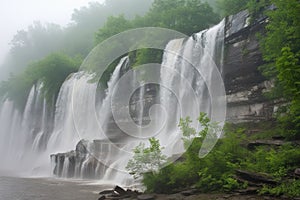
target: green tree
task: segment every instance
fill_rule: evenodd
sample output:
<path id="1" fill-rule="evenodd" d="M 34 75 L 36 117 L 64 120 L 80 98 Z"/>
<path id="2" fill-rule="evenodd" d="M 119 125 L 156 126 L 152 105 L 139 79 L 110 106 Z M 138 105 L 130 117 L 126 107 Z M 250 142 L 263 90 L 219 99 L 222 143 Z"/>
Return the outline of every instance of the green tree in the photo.
<path id="1" fill-rule="evenodd" d="M 27 30 L 21 30 L 17 32 L 10 43 L 11 47 L 9 54 L 3 64 L 2 70 L 3 70 L 0 76 L 0 79 L 4 79 L 9 74 L 15 74 L 22 73 L 25 69 L 27 65 L 31 62 L 41 59 L 45 56 L 51 52 L 56 51 L 62 43 L 63 36 L 62 33 L 62 28 L 58 25 L 49 23 L 43 24 L 37 21 L 28 27 Z"/>
<path id="2" fill-rule="evenodd" d="M 81 59 L 79 58 L 71 58 L 64 54 L 54 53 L 55 54 L 51 54 L 45 58 L 40 61 L 34 63 L 28 68 L 27 73 L 31 73 L 35 71 L 36 75 L 36 79 L 42 81 L 43 85 L 42 90 L 46 99 L 50 101 L 53 97 L 53 96 L 56 98 L 61 86 L 67 77 L 68 76 L 72 73 L 77 71 L 81 63 Z"/>
<path id="3" fill-rule="evenodd" d="M 247 8 L 247 3 L 250 1 L 248 0 L 217 0 L 217 5 L 218 9 L 222 12 L 222 16 L 226 16 L 230 15 L 235 14 L 238 12 Z"/>
<path id="4" fill-rule="evenodd" d="M 189 35 L 199 31 L 207 28 L 212 25 L 217 23 L 220 19 L 218 15 L 214 13 L 212 8 L 210 7 L 208 3 L 203 3 L 199 0 L 155 0 L 149 12 L 146 14 L 145 19 L 150 26 L 156 26 L 173 29 Z"/>
<path id="5" fill-rule="evenodd" d="M 119 33 L 129 29 L 133 27 L 131 21 L 127 20 L 124 16 L 125 15 L 120 15 L 116 17 L 112 16 L 108 18 L 105 24 L 102 28 L 100 28 L 96 34 L 96 42 L 99 43 L 108 38 Z"/>
<path id="6" fill-rule="evenodd" d="M 32 86 L 39 81 L 42 83 L 42 90 L 45 97 L 48 102 L 52 102 L 53 97 L 56 97 L 59 91 L 61 86 L 69 74 L 77 71 L 79 66 L 80 66 L 81 60 L 80 58 L 71 58 L 64 54 L 56 53 L 49 55 L 43 59 L 39 61 L 33 63 L 28 66 L 24 72 L 18 75 L 11 76 L 7 81 L 3 81 L 0 86 L 1 96 L 4 96 L 14 101 L 18 107 L 18 108 L 23 109 L 25 105 L 27 97 Z"/>
<path id="7" fill-rule="evenodd" d="M 134 154 L 133 158 L 129 161 L 126 167 L 126 168 L 135 178 L 139 178 L 140 177 L 144 174 L 149 172 L 152 173 L 158 172 L 162 166 L 166 163 L 166 158 L 167 157 L 162 154 L 162 149 L 160 146 L 159 140 L 158 140 L 154 138 L 150 138 L 149 140 L 150 146 L 146 148 L 144 143 L 140 143 L 134 150 Z"/>
<path id="8" fill-rule="evenodd" d="M 298 0 L 282 1 L 284 0 L 270 0 L 276 7 L 276 9 L 272 11 L 267 11 L 266 13 L 269 18 L 269 22 L 266 28 L 266 35 L 262 37 L 261 42 L 260 42 L 264 60 L 268 63 L 262 69 L 264 73 L 275 79 L 277 84 L 275 88 L 282 88 L 279 94 L 277 91 L 277 97 L 284 97 L 292 103 L 287 108 L 287 114 L 283 117 L 281 119 L 286 130 L 287 136 L 300 137 L 300 82 L 299 84 L 300 76 L 300 18 L 299 14 L 300 8 L 300 4 Z"/>

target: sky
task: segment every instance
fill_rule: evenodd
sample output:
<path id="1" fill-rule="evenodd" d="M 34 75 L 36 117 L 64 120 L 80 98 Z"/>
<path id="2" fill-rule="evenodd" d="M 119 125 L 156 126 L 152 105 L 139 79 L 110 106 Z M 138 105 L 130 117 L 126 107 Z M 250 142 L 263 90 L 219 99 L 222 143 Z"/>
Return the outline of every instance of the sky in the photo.
<path id="1" fill-rule="evenodd" d="M 102 2 L 105 0 L 0 0 L 0 11 L 1 15 L 0 20 L 0 64 L 2 63 L 5 57 L 9 50 L 9 43 L 18 30 L 22 30 L 25 29 L 35 21 L 47 22 L 54 23 L 64 26 L 70 22 L 72 13 L 75 8 L 79 8 L 87 5 L 91 1 Z"/>

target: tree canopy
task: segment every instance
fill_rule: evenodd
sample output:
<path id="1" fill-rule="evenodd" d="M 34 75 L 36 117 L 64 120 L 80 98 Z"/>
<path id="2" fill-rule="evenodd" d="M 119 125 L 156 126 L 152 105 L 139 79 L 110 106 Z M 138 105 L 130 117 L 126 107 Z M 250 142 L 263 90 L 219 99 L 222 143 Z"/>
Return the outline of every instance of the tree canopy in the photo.
<path id="1" fill-rule="evenodd" d="M 279 93 L 277 97 L 284 97 L 292 103 L 288 107 L 287 115 L 282 118 L 286 127 L 287 132 L 300 138 L 300 62 L 300 4 L 298 0 L 291 0 L 287 1 L 279 0 L 271 0 L 271 3 L 275 5 L 276 9 L 272 11 L 267 11 L 266 14 L 269 19 L 269 21 L 266 27 L 266 35 L 261 37 L 260 43 L 264 59 L 268 64 L 262 68 L 265 74 L 271 76 L 271 78 L 275 78 L 277 84 L 275 89 L 278 88 L 282 88 L 281 92 Z"/>
<path id="2" fill-rule="evenodd" d="M 10 99 L 13 100 L 20 109 L 24 109 L 23 108 L 26 102 L 25 101 L 32 86 L 38 82 L 42 82 L 42 89 L 44 96 L 48 102 L 52 101 L 53 97 L 56 97 L 62 84 L 70 73 L 77 71 L 79 67 L 81 62 L 81 58 L 71 58 L 64 54 L 58 53 L 54 53 L 56 54 L 51 54 L 39 61 L 31 63 L 25 71 L 21 74 L 17 75 L 13 75 L 6 81 L 2 82 L 0 89 L 0 95 L 5 96 Z"/>

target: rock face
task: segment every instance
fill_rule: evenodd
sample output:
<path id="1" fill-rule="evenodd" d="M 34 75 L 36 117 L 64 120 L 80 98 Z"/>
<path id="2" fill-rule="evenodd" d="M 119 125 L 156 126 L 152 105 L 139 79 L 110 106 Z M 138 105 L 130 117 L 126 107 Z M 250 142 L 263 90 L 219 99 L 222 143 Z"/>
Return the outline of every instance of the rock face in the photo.
<path id="1" fill-rule="evenodd" d="M 227 112 L 227 120 L 235 123 L 252 121 L 268 120 L 272 117 L 274 112 L 276 111 L 277 105 L 281 103 L 280 101 L 271 101 L 264 96 L 264 92 L 269 91 L 273 85 L 271 81 L 267 81 L 261 73 L 258 68 L 264 64 L 261 53 L 259 49 L 259 43 L 256 35 L 259 33 L 263 33 L 267 19 L 263 16 L 250 25 L 250 17 L 247 11 L 243 11 L 235 15 L 229 16 L 226 20 L 225 47 L 224 57 L 223 76 L 226 90 L 228 107 Z"/>
<path id="2" fill-rule="evenodd" d="M 259 69 L 261 65 L 265 64 L 261 55 L 257 34 L 264 33 L 264 29 L 267 22 L 267 18 L 263 16 L 251 23 L 250 15 L 247 11 L 243 11 L 237 14 L 227 17 L 225 27 L 225 40 L 224 59 L 223 66 L 221 70 L 225 86 L 227 98 L 227 121 L 235 123 L 246 122 L 255 122 L 263 120 L 271 120 L 277 110 L 278 106 L 284 103 L 282 100 L 271 100 L 265 97 L 264 93 L 270 91 L 274 84 L 263 76 Z M 148 86 L 151 91 L 147 97 L 142 101 L 149 102 L 150 107 L 156 101 L 155 99 L 158 92 L 157 88 Z M 137 107 L 141 103 L 134 98 L 131 104 L 132 109 Z"/>
<path id="3" fill-rule="evenodd" d="M 53 168 L 53 174 L 58 177 L 71 178 L 80 178 L 95 179 L 103 177 L 109 163 L 110 154 L 113 154 L 114 152 L 113 148 L 105 141 L 99 140 L 95 140 L 92 142 L 85 140 L 80 140 L 76 146 L 76 150 L 64 153 L 60 153 L 51 155 L 51 159 Z M 118 143 L 113 145 L 119 145 Z M 101 160 L 102 162 L 98 161 Z"/>
<path id="4" fill-rule="evenodd" d="M 269 91 L 273 86 L 273 82 L 265 79 L 258 67 L 264 64 L 260 50 L 257 34 L 264 32 L 264 28 L 267 22 L 267 18 L 263 16 L 251 23 L 250 15 L 247 11 L 243 11 L 235 15 L 230 16 L 226 18 L 225 33 L 225 40 L 224 59 L 223 66 L 221 70 L 225 86 L 227 98 L 227 120 L 234 123 L 247 122 L 253 122 L 272 119 L 274 113 L 283 102 L 279 100 L 274 101 L 266 98 L 264 93 Z M 152 87 L 148 97 L 143 100 L 145 102 L 149 102 L 150 107 L 155 100 L 158 88 Z M 131 105 L 132 108 L 136 108 L 141 103 L 133 98 Z"/>

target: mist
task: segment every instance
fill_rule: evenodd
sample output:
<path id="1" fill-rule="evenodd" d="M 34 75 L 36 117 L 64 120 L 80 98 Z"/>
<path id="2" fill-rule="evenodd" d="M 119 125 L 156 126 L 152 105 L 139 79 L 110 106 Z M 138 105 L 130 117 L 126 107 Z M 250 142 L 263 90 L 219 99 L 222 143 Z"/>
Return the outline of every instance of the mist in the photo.
<path id="1" fill-rule="evenodd" d="M 7 1 L 1 0 L 0 12 L 2 16 L 0 20 L 0 24 L 2 28 L 0 35 L 0 80 L 4 80 L 11 74 L 17 74 L 25 69 L 29 63 L 40 59 L 53 52 L 61 51 L 71 56 L 78 55 L 85 57 L 95 44 L 94 37 L 95 32 L 104 24 L 108 16 L 115 15 L 124 14 L 126 18 L 132 18 L 137 15 L 142 15 L 148 10 L 152 3 L 152 0 L 141 1 L 139 0 L 125 0 L 121 2 L 118 0 L 95 0 L 94 1 L 80 0 L 73 1 L 67 0 L 52 0 L 40 1 L 36 0 L 22 1 L 17 0 Z"/>

